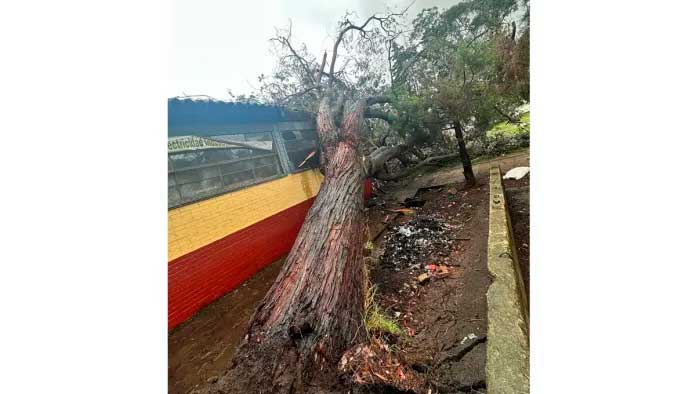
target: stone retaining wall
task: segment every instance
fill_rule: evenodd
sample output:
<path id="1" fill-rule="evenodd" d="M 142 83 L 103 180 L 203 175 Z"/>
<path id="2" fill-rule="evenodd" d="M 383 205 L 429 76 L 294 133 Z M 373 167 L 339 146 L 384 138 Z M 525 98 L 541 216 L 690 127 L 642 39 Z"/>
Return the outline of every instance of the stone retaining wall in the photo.
<path id="1" fill-rule="evenodd" d="M 488 251 L 488 270 L 492 277 L 492 282 L 487 293 L 488 311 L 487 362 L 486 368 L 487 392 L 491 394 L 518 394 L 529 393 L 529 321 L 526 295 L 514 244 L 510 220 L 505 198 L 501 172 L 499 167 L 490 167 L 490 201 Z"/>

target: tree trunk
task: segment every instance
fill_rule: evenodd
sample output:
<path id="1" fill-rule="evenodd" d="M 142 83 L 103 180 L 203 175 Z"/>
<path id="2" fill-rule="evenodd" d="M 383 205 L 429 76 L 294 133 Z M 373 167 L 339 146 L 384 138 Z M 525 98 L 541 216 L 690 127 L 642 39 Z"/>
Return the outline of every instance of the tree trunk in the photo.
<path id="1" fill-rule="evenodd" d="M 319 192 L 278 277 L 253 316 L 245 339 L 238 349 L 228 373 L 220 379 L 217 388 L 219 393 L 290 393 L 315 392 L 317 388 L 309 383 L 328 382 L 335 377 L 337 362 L 350 344 L 362 334 L 362 315 L 364 304 L 363 260 L 362 255 L 364 227 L 363 206 L 363 170 L 358 159 L 357 143 L 362 124 L 365 101 L 359 101 L 351 112 L 347 113 L 339 129 L 333 124 L 328 97 L 321 102 L 317 119 L 318 132 L 322 145 L 322 160 L 325 177 Z"/>
<path id="2" fill-rule="evenodd" d="M 470 157 L 466 149 L 466 144 L 464 140 L 463 135 L 462 126 L 459 120 L 456 120 L 454 123 L 455 135 L 458 143 L 459 153 L 463 167 L 463 171 L 465 179 L 467 186 L 471 186 L 476 185 L 476 179 L 474 174 L 472 165 Z"/>

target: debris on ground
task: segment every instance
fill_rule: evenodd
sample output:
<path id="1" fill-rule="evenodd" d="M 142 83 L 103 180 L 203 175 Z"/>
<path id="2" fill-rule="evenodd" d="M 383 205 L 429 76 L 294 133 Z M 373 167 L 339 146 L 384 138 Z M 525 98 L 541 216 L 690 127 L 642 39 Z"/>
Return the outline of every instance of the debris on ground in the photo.
<path id="1" fill-rule="evenodd" d="M 401 213 L 407 215 L 411 215 L 415 214 L 415 211 L 413 209 L 405 208 L 400 208 L 398 209 L 391 209 L 387 210 L 390 212 Z"/>
<path id="2" fill-rule="evenodd" d="M 460 343 L 462 345 L 466 343 L 469 340 L 477 339 L 479 337 L 473 333 L 470 333 L 461 340 Z"/>
<path id="3" fill-rule="evenodd" d="M 503 179 L 513 179 L 517 180 L 521 179 L 527 175 L 530 171 L 530 167 L 517 167 L 510 170 L 504 175 Z"/>
<path id="4" fill-rule="evenodd" d="M 490 282 L 486 263 L 488 192 L 486 186 L 459 191 L 460 183 L 421 189 L 415 198 L 426 201 L 423 207 L 416 207 L 414 216 L 396 215 L 376 243 L 373 259 L 376 263 L 370 269 L 370 282 L 379 290 L 375 299 L 383 315 L 398 324 L 404 333 L 393 340 L 382 334 L 382 343 L 389 343 L 392 352 L 399 355 L 427 384 L 426 391 L 432 388 L 432 394 L 440 393 L 485 392 L 486 330 L 486 291 Z M 363 386 L 364 390 L 353 392 L 367 393 L 400 392 L 390 388 L 374 388 Z M 381 211 L 380 221 L 389 212 L 386 208 Z"/>
<path id="5" fill-rule="evenodd" d="M 431 255 L 446 256 L 451 248 L 453 243 L 449 235 L 452 227 L 441 218 L 435 215 L 419 215 L 406 223 L 392 227 L 386 236 L 384 250 L 381 259 L 382 264 L 399 268 L 424 268 L 424 264 Z"/>
<path id="6" fill-rule="evenodd" d="M 428 273 L 424 273 L 420 275 L 417 278 L 419 284 L 423 284 L 430 280 L 430 276 Z"/>
<path id="7" fill-rule="evenodd" d="M 450 275 L 450 271 L 448 267 L 444 265 L 439 265 L 433 274 L 433 276 L 439 279 L 442 279 L 449 276 Z"/>
<path id="8" fill-rule="evenodd" d="M 420 393 L 425 392 L 426 383 L 422 376 L 416 372 L 407 364 L 386 344 L 378 340 L 374 340 L 368 343 L 355 346 L 344 353 L 339 363 L 339 371 L 347 375 L 347 377 L 353 384 L 375 386 L 392 387 L 401 391 Z"/>

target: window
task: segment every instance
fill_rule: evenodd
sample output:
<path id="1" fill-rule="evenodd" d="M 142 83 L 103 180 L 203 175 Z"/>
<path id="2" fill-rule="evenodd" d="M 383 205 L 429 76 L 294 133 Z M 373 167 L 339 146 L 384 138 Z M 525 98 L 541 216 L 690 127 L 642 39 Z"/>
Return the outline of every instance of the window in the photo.
<path id="1" fill-rule="evenodd" d="M 295 171 L 299 171 L 311 168 L 315 168 L 319 167 L 319 152 L 317 151 L 313 157 L 308 160 L 300 167 L 300 166 L 311 153 L 316 150 L 319 145 L 318 141 L 318 137 L 315 130 L 299 130 L 297 131 L 284 131 L 282 134 L 289 159 Z"/>
<path id="2" fill-rule="evenodd" d="M 170 139 L 168 163 L 169 208 L 210 197 L 274 178 L 283 173 L 271 132 L 257 133 L 228 135 L 207 138 L 195 137 L 182 137 Z M 176 140 L 188 139 L 186 144 Z"/>

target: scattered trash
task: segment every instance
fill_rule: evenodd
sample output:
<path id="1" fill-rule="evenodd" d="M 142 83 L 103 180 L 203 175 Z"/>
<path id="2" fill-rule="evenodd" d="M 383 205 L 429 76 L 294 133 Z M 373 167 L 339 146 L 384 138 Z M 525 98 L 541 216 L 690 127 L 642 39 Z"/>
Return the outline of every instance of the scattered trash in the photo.
<path id="1" fill-rule="evenodd" d="M 414 263 L 420 270 L 432 255 L 448 255 L 453 243 L 449 236 L 452 227 L 447 224 L 442 218 L 434 215 L 419 215 L 402 225 L 393 227 L 389 231 L 385 236 L 384 249 L 381 259 L 382 264 L 397 267 L 413 267 Z"/>
<path id="2" fill-rule="evenodd" d="M 447 266 L 443 265 L 439 265 L 437 268 L 436 272 L 434 274 L 435 277 L 439 279 L 445 278 L 445 277 L 449 276 L 450 272 Z"/>
<path id="3" fill-rule="evenodd" d="M 414 234 L 414 232 L 411 228 L 404 226 L 398 228 L 398 233 L 403 235 L 407 237 L 409 237 Z"/>
<path id="4" fill-rule="evenodd" d="M 471 340 L 477 339 L 479 337 L 473 333 L 471 333 L 466 336 L 460 341 L 460 345 L 461 343 L 462 345 L 466 343 L 466 341 Z"/>
<path id="5" fill-rule="evenodd" d="M 219 378 L 217 377 L 219 376 L 214 375 L 210 377 L 207 380 L 208 383 L 213 383 L 217 382 Z"/>
<path id="6" fill-rule="evenodd" d="M 513 179 L 517 180 L 521 179 L 527 175 L 530 171 L 530 167 L 517 167 L 510 170 L 504 175 L 503 179 Z"/>
<path id="7" fill-rule="evenodd" d="M 423 284 L 425 284 L 430 279 L 430 275 L 427 273 L 423 273 L 417 277 L 418 283 Z"/>
<path id="8" fill-rule="evenodd" d="M 434 271 L 437 270 L 438 266 L 434 264 L 430 264 L 426 266 L 426 269 L 430 271 Z"/>

